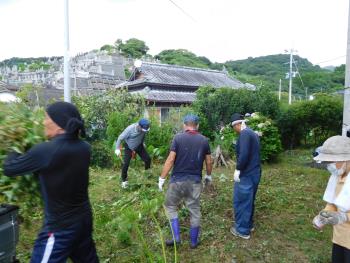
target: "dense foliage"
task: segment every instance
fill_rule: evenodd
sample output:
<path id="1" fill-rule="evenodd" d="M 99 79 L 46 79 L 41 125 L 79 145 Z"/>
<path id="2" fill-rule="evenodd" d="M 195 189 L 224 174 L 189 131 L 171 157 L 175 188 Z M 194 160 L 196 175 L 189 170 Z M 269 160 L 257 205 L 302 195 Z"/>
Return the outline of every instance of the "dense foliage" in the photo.
<path id="1" fill-rule="evenodd" d="M 341 97 L 322 94 L 318 94 L 315 100 L 296 102 L 289 106 L 284 108 L 282 108 L 277 120 L 279 129 L 282 137 L 283 145 L 288 148 L 293 148 L 303 143 L 316 145 L 322 143 L 327 138 L 333 135 L 340 134 L 341 130 L 343 109 L 343 102 Z"/>
<path id="2" fill-rule="evenodd" d="M 256 91 L 252 91 L 244 89 L 239 89 L 223 88 L 217 89 L 209 87 L 202 87 L 197 92 L 197 98 L 193 105 L 194 110 L 203 116 L 203 125 L 206 126 L 205 135 L 213 139 L 214 132 L 219 130 L 221 126 L 223 126 L 230 122 L 230 118 L 233 113 L 242 113 L 242 114 L 255 112 L 259 112 L 266 116 L 273 118 L 277 115 L 279 108 L 277 97 L 273 94 L 266 90 L 260 89 Z"/>
<path id="3" fill-rule="evenodd" d="M 162 63 L 169 64 L 173 64 L 177 65 L 193 67 L 202 68 L 209 68 L 209 67 L 212 63 L 208 58 L 195 55 L 195 54 L 187 50 L 183 49 L 173 49 L 169 50 L 165 50 L 161 52 L 157 55 L 154 57 L 157 59 Z"/>
<path id="4" fill-rule="evenodd" d="M 35 144 L 44 141 L 42 124 L 43 116 L 43 110 L 39 108 L 33 110 L 22 104 L 0 104 L 0 203 L 4 201 L 8 202 L 21 200 L 29 207 L 37 204 L 39 193 L 37 180 L 32 175 L 28 175 L 12 178 L 7 177 L 3 175 L 3 162 L 6 157 L 6 155 L 12 152 L 22 153 L 26 151 Z"/>
<path id="5" fill-rule="evenodd" d="M 135 38 L 131 38 L 124 42 L 120 39 L 118 39 L 115 43 L 117 50 L 121 52 L 121 54 L 125 56 L 126 57 L 136 58 L 140 58 L 145 55 L 146 55 L 149 49 L 149 48 L 145 43 L 144 41 Z"/>
<path id="6" fill-rule="evenodd" d="M 268 161 L 275 160 L 278 154 L 282 151 L 282 147 L 280 135 L 277 127 L 275 123 L 270 119 L 258 113 L 254 113 L 250 116 L 245 118 L 248 127 L 257 133 L 260 138 L 261 148 L 261 161 Z M 234 131 L 230 124 L 225 126 L 217 133 L 215 143 L 220 145 L 225 154 L 231 157 L 233 157 L 229 155 L 235 154 L 234 148 L 239 135 Z"/>

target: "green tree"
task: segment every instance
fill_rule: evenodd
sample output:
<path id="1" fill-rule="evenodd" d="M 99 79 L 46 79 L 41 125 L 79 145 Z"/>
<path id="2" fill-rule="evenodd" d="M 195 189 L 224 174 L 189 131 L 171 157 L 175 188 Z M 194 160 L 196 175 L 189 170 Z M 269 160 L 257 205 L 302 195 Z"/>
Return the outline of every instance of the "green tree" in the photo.
<path id="1" fill-rule="evenodd" d="M 123 55 L 127 57 L 137 58 L 141 58 L 142 56 L 146 55 L 149 49 L 149 48 L 145 43 L 144 41 L 134 38 L 132 38 L 123 43 L 123 41 L 119 39 L 115 42 L 116 47 L 121 53 Z"/>
<path id="2" fill-rule="evenodd" d="M 179 65 L 184 66 L 203 68 L 210 68 L 208 67 L 212 64 L 211 62 L 208 58 L 204 57 L 199 57 L 197 56 L 193 53 L 185 49 L 172 49 L 168 50 L 164 50 L 154 57 L 162 62 L 162 63 Z"/>

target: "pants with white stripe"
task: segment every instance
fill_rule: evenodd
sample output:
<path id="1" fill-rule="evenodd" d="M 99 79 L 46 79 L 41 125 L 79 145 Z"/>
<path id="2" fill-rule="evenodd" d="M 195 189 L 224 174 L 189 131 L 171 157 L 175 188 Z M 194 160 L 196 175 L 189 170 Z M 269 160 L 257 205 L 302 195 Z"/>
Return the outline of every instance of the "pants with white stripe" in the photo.
<path id="1" fill-rule="evenodd" d="M 64 263 L 69 258 L 75 263 L 99 263 L 94 242 L 92 238 L 92 222 L 91 218 L 85 218 L 68 227 L 52 232 L 45 226 L 43 227 L 36 240 L 32 254 L 31 263 Z"/>

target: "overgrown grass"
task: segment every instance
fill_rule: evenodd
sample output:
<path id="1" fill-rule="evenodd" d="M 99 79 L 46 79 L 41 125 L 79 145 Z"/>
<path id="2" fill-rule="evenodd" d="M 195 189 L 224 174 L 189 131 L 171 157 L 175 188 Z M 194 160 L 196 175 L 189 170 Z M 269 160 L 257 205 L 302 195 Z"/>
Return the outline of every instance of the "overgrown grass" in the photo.
<path id="1" fill-rule="evenodd" d="M 221 168 L 213 170 L 215 189 L 202 195 L 202 230 L 200 246 L 194 250 L 189 249 L 189 216 L 185 209 L 180 208 L 180 218 L 183 243 L 177 250 L 177 262 L 314 262 L 329 262 L 331 250 L 331 229 L 327 228 L 324 232 L 317 232 L 311 225 L 312 218 L 323 207 L 322 196 L 328 177 L 327 172 L 306 166 L 311 160 L 311 151 L 306 150 L 286 151 L 276 164 L 264 165 L 262 179 L 257 196 L 255 221 L 256 229 L 249 241 L 233 237 L 229 231 L 232 221 L 232 169 Z M 165 194 L 157 192 L 157 182 L 161 167 L 156 165 L 150 173 L 145 173 L 141 168 L 130 169 L 129 178 L 131 187 L 127 190 L 121 190 L 119 181 L 120 171 L 104 170 L 91 170 L 90 196 L 94 212 L 94 221 L 95 229 L 94 236 L 101 262 L 165 262 L 163 253 L 161 237 L 170 238 L 170 229 L 162 205 Z M 33 244 L 41 222 L 40 216 L 35 216 L 30 227 L 21 227 L 18 255 L 22 262 L 28 262 Z M 175 262 L 174 248 L 165 250 L 167 262 Z"/>

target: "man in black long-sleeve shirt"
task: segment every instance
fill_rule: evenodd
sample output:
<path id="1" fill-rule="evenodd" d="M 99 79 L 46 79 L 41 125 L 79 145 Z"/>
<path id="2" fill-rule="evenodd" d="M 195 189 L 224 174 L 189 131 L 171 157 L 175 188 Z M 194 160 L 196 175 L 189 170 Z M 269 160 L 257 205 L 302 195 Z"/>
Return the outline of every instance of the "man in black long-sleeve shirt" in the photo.
<path id="1" fill-rule="evenodd" d="M 98 262 L 95 246 L 92 237 L 92 216 L 90 203 L 88 195 L 89 169 L 91 150 L 89 144 L 79 139 L 79 134 L 84 136 L 84 124 L 78 111 L 74 105 L 64 102 L 57 102 L 48 106 L 45 116 L 44 124 L 46 136 L 52 140 L 36 145 L 24 154 L 10 154 L 4 164 L 4 174 L 8 176 L 21 175 L 31 173 L 38 173 L 44 205 L 45 218 L 43 227 L 36 240 L 32 255 L 31 262 L 65 262 L 67 258 L 71 258 L 74 262 Z"/>

